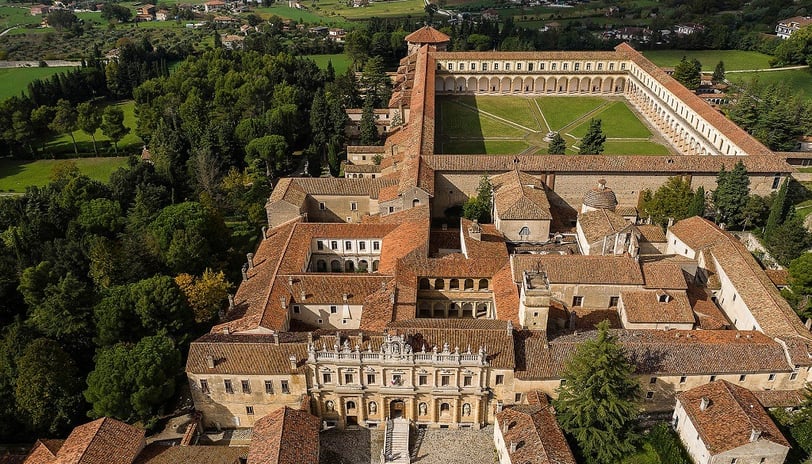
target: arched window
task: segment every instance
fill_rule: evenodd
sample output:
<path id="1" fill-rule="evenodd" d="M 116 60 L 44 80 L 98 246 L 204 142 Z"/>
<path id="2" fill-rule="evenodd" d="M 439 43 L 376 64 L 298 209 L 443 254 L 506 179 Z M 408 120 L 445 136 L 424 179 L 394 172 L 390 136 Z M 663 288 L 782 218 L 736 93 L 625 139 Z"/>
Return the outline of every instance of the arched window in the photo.
<path id="1" fill-rule="evenodd" d="M 473 279 L 466 279 L 464 282 L 464 288 L 465 290 L 469 290 L 473 289 L 474 282 Z"/>
<path id="2" fill-rule="evenodd" d="M 365 272 L 369 271 L 368 270 L 368 262 L 365 260 L 360 260 L 359 263 L 359 270 Z"/>
<path id="3" fill-rule="evenodd" d="M 342 270 L 340 261 L 336 260 L 332 260 L 331 263 L 331 272 L 341 272 L 341 270 Z"/>
<path id="4" fill-rule="evenodd" d="M 378 260 L 374 260 L 372 263 L 372 272 L 377 272 L 378 270 L 379 265 L 379 261 Z"/>
<path id="5" fill-rule="evenodd" d="M 530 235 L 530 231 L 529 227 L 525 226 L 520 229 L 519 234 L 521 236 L 526 237 Z"/>
<path id="6" fill-rule="evenodd" d="M 487 290 L 488 288 L 488 280 L 486 279 L 480 279 L 479 284 L 479 290 Z"/>
<path id="7" fill-rule="evenodd" d="M 436 290 L 440 290 L 444 289 L 444 280 L 442 279 L 436 279 L 435 278 L 434 287 Z"/>
<path id="8" fill-rule="evenodd" d="M 354 262 L 349 260 L 345 262 L 345 271 L 348 272 L 354 272 L 355 268 Z"/>
<path id="9" fill-rule="evenodd" d="M 373 401 L 374 402 L 370 402 L 368 407 L 370 416 L 371 415 L 376 415 L 377 413 L 377 403 Z"/>
<path id="10" fill-rule="evenodd" d="M 450 404 L 448 403 L 441 403 L 440 408 L 440 413 L 441 417 L 446 417 L 450 415 Z"/>
<path id="11" fill-rule="evenodd" d="M 457 279 L 451 279 L 449 285 L 449 289 L 454 290 L 459 290 L 459 280 Z"/>
<path id="12" fill-rule="evenodd" d="M 421 278 L 420 280 L 419 287 L 421 289 L 430 289 L 430 284 L 429 279 L 425 278 Z"/>
<path id="13" fill-rule="evenodd" d="M 325 260 L 319 260 L 318 259 L 317 264 L 316 268 L 317 272 L 326 272 L 327 270 L 327 265 Z"/>
<path id="14" fill-rule="evenodd" d="M 353 401 L 348 401 L 346 404 L 346 408 L 349 410 L 353 410 L 356 409 L 356 403 Z"/>
<path id="15" fill-rule="evenodd" d="M 420 200 L 416 198 L 412 200 L 412 206 L 413 208 L 419 206 L 420 204 Z"/>

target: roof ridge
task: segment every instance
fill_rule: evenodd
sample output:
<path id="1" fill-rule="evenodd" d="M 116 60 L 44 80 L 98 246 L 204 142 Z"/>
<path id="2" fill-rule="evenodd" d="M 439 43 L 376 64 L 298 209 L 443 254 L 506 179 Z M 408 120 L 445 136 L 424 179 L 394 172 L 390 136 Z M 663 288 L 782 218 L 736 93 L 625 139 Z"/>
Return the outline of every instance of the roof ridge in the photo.
<path id="1" fill-rule="evenodd" d="M 94 422 L 98 422 L 98 427 L 96 427 L 91 439 L 84 448 L 80 454 L 76 464 L 82 463 L 81 462 L 91 445 L 96 439 L 98 437 L 98 433 L 103 425 L 109 418 L 105 416 Z"/>

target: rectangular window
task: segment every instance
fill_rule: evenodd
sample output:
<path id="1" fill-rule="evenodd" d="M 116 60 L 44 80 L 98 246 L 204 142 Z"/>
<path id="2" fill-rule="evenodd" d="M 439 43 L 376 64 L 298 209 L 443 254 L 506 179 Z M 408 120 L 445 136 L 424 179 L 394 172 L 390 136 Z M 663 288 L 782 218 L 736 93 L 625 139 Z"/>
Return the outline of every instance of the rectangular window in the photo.
<path id="1" fill-rule="evenodd" d="M 539 70 L 545 70 L 545 63 L 540 63 L 539 66 Z"/>
<path id="2" fill-rule="evenodd" d="M 347 250 L 351 250 L 352 248 L 352 242 L 350 241 L 345 241 L 344 245 L 344 249 Z"/>
<path id="3" fill-rule="evenodd" d="M 470 69 L 471 71 L 475 71 L 476 69 L 476 63 L 472 62 L 470 64 Z"/>
<path id="4" fill-rule="evenodd" d="M 241 382 L 242 392 L 245 394 L 249 394 L 251 393 L 250 382 L 247 380 L 242 380 Z"/>
<path id="5" fill-rule="evenodd" d="M 392 379 L 392 384 L 395 385 L 401 385 L 402 383 L 402 376 L 399 374 L 393 374 Z"/>
<path id="6" fill-rule="evenodd" d="M 575 307 L 579 307 L 583 306 L 583 296 L 574 296 L 572 302 L 572 306 Z"/>
<path id="7" fill-rule="evenodd" d="M 557 63 L 552 63 L 551 65 L 551 69 L 552 71 L 556 71 L 557 67 Z"/>
<path id="8" fill-rule="evenodd" d="M 289 385 L 287 380 L 282 380 L 281 383 L 281 390 L 283 394 L 290 394 L 290 392 Z"/>
<path id="9" fill-rule="evenodd" d="M 685 376 L 681 376 L 679 382 L 681 384 L 682 384 L 686 383 L 687 379 L 687 377 Z"/>
<path id="10" fill-rule="evenodd" d="M 441 378 L 441 386 L 449 386 L 450 384 L 450 376 L 448 375 L 442 375 Z"/>
<path id="11" fill-rule="evenodd" d="M 202 393 L 206 394 L 210 393 L 208 382 L 206 379 L 200 379 L 200 389 Z"/>
<path id="12" fill-rule="evenodd" d="M 350 208 L 352 211 L 356 211 L 358 208 L 357 202 L 351 202 L 350 204 Z"/>
<path id="13" fill-rule="evenodd" d="M 323 378 L 322 383 L 332 383 L 332 378 L 331 373 L 323 373 L 322 376 Z"/>
<path id="14" fill-rule="evenodd" d="M 505 63 L 504 65 L 504 69 L 505 71 L 509 71 L 510 69 L 510 63 Z"/>
<path id="15" fill-rule="evenodd" d="M 651 377 L 649 383 L 652 384 L 656 384 L 657 380 L 657 378 L 655 377 Z"/>
<path id="16" fill-rule="evenodd" d="M 778 189 L 780 184 L 780 175 L 776 175 L 773 180 L 771 188 L 774 190 L 774 189 Z"/>
<path id="17" fill-rule="evenodd" d="M 621 70 L 625 70 L 626 68 L 626 63 L 621 63 L 621 67 L 620 68 Z"/>
<path id="18" fill-rule="evenodd" d="M 353 374 L 349 373 L 345 373 L 344 376 L 344 383 L 347 384 L 352 384 L 353 382 Z"/>
<path id="19" fill-rule="evenodd" d="M 331 241 L 331 249 L 333 250 L 337 250 L 338 248 L 338 242 L 336 241 Z"/>
<path id="20" fill-rule="evenodd" d="M 610 71 L 614 70 L 614 63 L 609 63 L 609 69 Z"/>
<path id="21" fill-rule="evenodd" d="M 731 460 L 731 464 L 737 464 L 738 460 L 738 458 L 732 458 Z"/>
<path id="22" fill-rule="evenodd" d="M 588 71 L 592 70 L 591 69 L 591 63 L 586 63 L 585 68 Z"/>
<path id="23" fill-rule="evenodd" d="M 318 242 L 317 240 L 317 250 L 323 250 L 324 246 L 323 242 L 319 240 Z"/>
<path id="24" fill-rule="evenodd" d="M 333 305 L 331 305 L 330 308 L 330 313 L 332 314 L 336 314 L 337 312 L 337 306 Z"/>
<path id="25" fill-rule="evenodd" d="M 515 393 L 514 398 L 514 402 L 518 403 L 521 402 L 522 398 L 522 394 L 520 393 Z"/>
<path id="26" fill-rule="evenodd" d="M 710 382 L 714 382 L 716 379 L 716 375 L 711 375 L 710 378 Z"/>
<path id="27" fill-rule="evenodd" d="M 516 70 L 520 71 L 522 68 L 522 67 L 521 63 L 516 63 Z"/>
<path id="28" fill-rule="evenodd" d="M 366 249 L 366 242 L 361 241 L 358 245 L 359 250 L 363 250 L 362 251 Z"/>
<path id="29" fill-rule="evenodd" d="M 534 69 L 534 64 L 532 63 L 528 63 L 528 71 L 533 71 Z"/>
<path id="30" fill-rule="evenodd" d="M 488 66 L 487 63 L 482 63 L 482 71 L 486 71 L 488 70 Z"/>
<path id="31" fill-rule="evenodd" d="M 496 375 L 495 380 L 496 385 L 500 385 L 504 384 L 504 375 L 498 374 L 500 375 Z"/>
<path id="32" fill-rule="evenodd" d="M 654 392 L 652 391 L 648 391 L 646 394 L 646 399 L 652 399 L 654 395 Z"/>
<path id="33" fill-rule="evenodd" d="M 235 393 L 234 392 L 231 380 L 227 379 L 225 380 L 224 381 L 224 385 L 226 393 L 231 394 Z"/>
<path id="34" fill-rule="evenodd" d="M 579 71 L 580 69 L 580 63 L 574 63 L 574 71 Z"/>
<path id="35" fill-rule="evenodd" d="M 796 379 L 798 375 L 798 370 L 796 369 L 798 368 L 794 369 L 790 376 L 790 379 L 791 381 Z"/>
<path id="36" fill-rule="evenodd" d="M 296 305 L 294 305 L 293 308 L 293 313 L 295 314 L 299 314 L 300 312 L 300 306 Z"/>
<path id="37" fill-rule="evenodd" d="M 739 376 L 739 381 L 742 382 L 746 380 L 746 376 L 747 375 L 743 374 Z"/>
<path id="38" fill-rule="evenodd" d="M 768 375 L 768 381 L 774 381 L 776 376 L 776 374 L 772 373 Z"/>
<path id="39" fill-rule="evenodd" d="M 453 64 L 452 62 L 448 62 L 447 65 L 447 69 L 449 70 L 453 70 Z"/>
<path id="40" fill-rule="evenodd" d="M 418 385 L 423 386 L 427 385 L 428 383 L 428 376 L 426 375 L 419 375 L 418 378 Z"/>
<path id="41" fill-rule="evenodd" d="M 380 242 L 376 241 L 374 242 L 373 243 L 373 250 L 377 251 L 380 250 Z"/>
<path id="42" fill-rule="evenodd" d="M 472 376 L 464 376 L 463 379 L 463 386 L 468 387 L 472 386 Z"/>
<path id="43" fill-rule="evenodd" d="M 619 301 L 619 297 L 617 296 L 611 296 L 609 300 L 609 307 L 617 307 Z"/>
<path id="44" fill-rule="evenodd" d="M 598 63 L 597 65 L 597 69 L 598 71 L 602 71 L 603 69 L 603 63 Z"/>
<path id="45" fill-rule="evenodd" d="M 323 319 L 318 319 L 317 322 L 319 325 L 323 324 Z"/>
<path id="46" fill-rule="evenodd" d="M 376 382 L 376 378 L 375 374 L 367 374 L 367 385 L 374 385 Z"/>
<path id="47" fill-rule="evenodd" d="M 499 64 L 497 63 L 493 63 L 493 69 L 494 71 L 498 71 L 499 69 Z"/>
<path id="48" fill-rule="evenodd" d="M 568 70 L 568 63 L 563 63 L 562 66 L 562 70 L 564 70 L 564 71 Z"/>
<path id="49" fill-rule="evenodd" d="M 246 414 L 249 415 L 254 415 L 254 410 L 253 406 L 246 406 Z"/>
<path id="50" fill-rule="evenodd" d="M 320 202 L 319 205 L 319 209 L 321 210 L 325 210 L 326 208 L 326 206 L 324 202 Z"/>
<path id="51" fill-rule="evenodd" d="M 273 394 L 274 392 L 273 387 L 273 383 L 271 380 L 267 380 L 264 382 L 265 386 L 265 390 L 266 394 Z"/>

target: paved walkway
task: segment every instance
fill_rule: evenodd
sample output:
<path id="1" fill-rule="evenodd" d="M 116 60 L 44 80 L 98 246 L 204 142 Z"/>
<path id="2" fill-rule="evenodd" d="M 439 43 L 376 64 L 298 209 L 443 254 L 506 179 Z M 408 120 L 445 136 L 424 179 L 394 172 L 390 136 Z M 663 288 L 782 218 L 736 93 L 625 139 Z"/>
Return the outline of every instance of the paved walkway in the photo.
<path id="1" fill-rule="evenodd" d="M 741 70 L 734 70 L 726 71 L 725 74 L 736 73 L 762 72 L 769 72 L 789 70 L 798 69 L 804 69 L 810 67 L 807 65 L 801 65 L 797 66 L 792 66 L 772 68 L 753 69 Z"/>

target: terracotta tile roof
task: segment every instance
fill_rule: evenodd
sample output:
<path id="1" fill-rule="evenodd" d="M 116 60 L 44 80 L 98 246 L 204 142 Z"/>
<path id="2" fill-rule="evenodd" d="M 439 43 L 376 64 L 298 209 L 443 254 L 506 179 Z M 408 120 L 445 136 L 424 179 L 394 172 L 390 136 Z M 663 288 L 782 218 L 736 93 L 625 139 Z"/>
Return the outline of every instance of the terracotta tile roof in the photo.
<path id="1" fill-rule="evenodd" d="M 357 165 L 347 163 L 344 167 L 344 173 L 377 173 L 381 172 L 381 168 L 379 165 L 371 164 L 365 164 Z M 380 199 L 380 192 L 379 197 Z"/>
<path id="2" fill-rule="evenodd" d="M 24 461 L 25 464 L 55 464 L 57 452 L 64 442 L 64 440 L 39 439 L 35 444 Z"/>
<path id="3" fill-rule="evenodd" d="M 528 399 L 532 396 L 537 399 L 543 399 L 540 403 L 525 405 L 518 405 L 506 408 L 496 415 L 508 453 L 511 463 L 520 464 L 532 463 L 537 464 L 576 464 L 575 459 L 563 433 L 557 423 L 552 408 L 548 403 L 545 396 L 536 392 L 529 392 Z M 510 453 L 511 443 L 517 444 L 517 448 L 514 453 Z"/>
<path id="4" fill-rule="evenodd" d="M 638 211 L 636 207 L 627 205 L 617 205 L 614 212 L 624 217 L 631 216 L 637 217 Z"/>
<path id="5" fill-rule="evenodd" d="M 189 446 L 170 446 L 153 443 L 146 447 L 138 457 L 134 464 L 168 464 L 191 463 L 222 464 L 236 464 L 248 456 L 248 447 L 234 446 L 201 445 Z"/>
<path id="6" fill-rule="evenodd" d="M 552 284 L 565 283 L 592 284 L 643 285 L 644 281 L 640 266 L 633 258 L 627 255 L 615 256 L 592 256 L 576 255 L 568 256 L 552 254 L 548 255 L 511 255 L 514 281 L 520 282 L 523 270 L 533 271 L 538 269 L 546 273 L 547 277 Z"/>
<path id="7" fill-rule="evenodd" d="M 346 147 L 347 153 L 349 155 L 357 153 L 358 154 L 384 154 L 387 152 L 387 148 L 383 146 L 371 146 L 354 145 Z"/>
<path id="8" fill-rule="evenodd" d="M 539 180 L 529 175 L 514 170 L 491 178 L 494 191 L 494 201 L 497 215 L 503 220 L 518 220 L 522 219 L 543 220 L 549 220 L 553 218 L 550 212 L 550 204 L 544 187 Z"/>
<path id="9" fill-rule="evenodd" d="M 613 235 L 630 227 L 632 225 L 621 216 L 612 211 L 604 209 L 601 209 L 579 214 L 577 220 L 589 244 L 595 243 L 603 240 L 606 236 Z"/>
<path id="10" fill-rule="evenodd" d="M 207 334 L 191 343 L 186 365 L 186 372 L 200 374 L 242 374 L 246 375 L 259 374 L 291 374 L 290 356 L 295 356 L 297 360 L 297 373 L 304 373 L 304 362 L 307 357 L 307 349 L 306 342 L 296 342 L 275 344 L 272 336 L 266 335 L 239 335 Z M 214 360 L 215 367 L 209 369 L 206 356 L 211 356 Z"/>
<path id="11" fill-rule="evenodd" d="M 379 202 L 385 202 L 395 200 L 400 195 L 399 191 L 399 187 L 398 183 L 393 185 L 387 186 L 380 189 L 379 194 Z"/>
<path id="12" fill-rule="evenodd" d="M 763 270 L 746 248 L 735 236 L 723 231 L 709 221 L 697 217 L 693 217 L 678 222 L 671 227 L 670 231 L 689 246 L 702 251 L 706 258 L 705 262 L 721 267 L 765 334 L 775 337 L 787 337 L 798 336 L 812 341 L 812 336 Z M 808 354 L 792 361 L 801 365 L 812 365 L 812 358 Z"/>
<path id="13" fill-rule="evenodd" d="M 447 35 L 430 26 L 427 25 L 415 31 L 405 37 L 406 42 L 425 44 L 437 44 L 451 41 L 449 35 Z"/>
<path id="14" fill-rule="evenodd" d="M 779 286 L 788 286 L 788 271 L 785 269 L 776 270 L 772 269 L 765 269 L 764 271 L 770 280 L 774 285 Z"/>
<path id="15" fill-rule="evenodd" d="M 611 330 L 613 334 L 624 347 L 629 358 L 636 365 L 636 374 L 681 375 L 696 375 L 789 372 L 791 368 L 781 345 L 760 332 L 724 330 L 665 331 L 661 330 Z M 517 378 L 528 379 L 555 379 L 560 377 L 567 362 L 571 359 L 580 343 L 597 335 L 596 331 L 564 335 L 548 341 L 544 333 L 536 331 L 525 336 L 521 364 L 525 366 L 524 370 L 516 371 Z"/>
<path id="16" fill-rule="evenodd" d="M 281 178 L 269 197 L 268 203 L 271 204 L 276 202 L 283 201 L 300 208 L 305 205 L 307 194 L 299 185 L 295 178 Z"/>
<path id="17" fill-rule="evenodd" d="M 462 238 L 466 251 L 467 257 L 471 259 L 478 258 L 482 258 L 500 260 L 507 260 L 508 255 L 504 237 L 493 224 L 480 224 L 481 230 L 481 239 L 477 240 L 471 237 L 468 230 L 472 226 L 473 222 L 462 217 L 460 225 L 462 232 Z M 496 264 L 500 265 L 504 261 L 500 261 Z"/>
<path id="18" fill-rule="evenodd" d="M 620 297 L 626 313 L 628 321 L 632 323 L 658 323 L 693 324 L 695 320 L 688 298 L 684 291 L 673 291 L 666 292 L 649 290 L 643 291 L 620 292 Z M 657 299 L 665 292 L 669 297 L 669 302 L 661 302 Z"/>
<path id="19" fill-rule="evenodd" d="M 271 413 L 256 421 L 249 450 L 247 464 L 319 464 L 319 437 L 320 419 L 305 411 L 295 410 L 286 406 Z"/>
<path id="20" fill-rule="evenodd" d="M 666 238 L 665 231 L 659 225 L 651 224 L 641 224 L 636 226 L 640 232 L 643 240 L 652 243 L 662 243 L 666 242 Z"/>
<path id="21" fill-rule="evenodd" d="M 772 155 L 770 150 L 691 91 L 687 89 L 664 71 L 648 60 L 626 43 L 617 46 L 615 50 L 623 54 L 668 90 L 683 103 L 690 108 L 703 119 L 722 133 L 748 155 Z"/>
<path id="22" fill-rule="evenodd" d="M 678 394 L 677 399 L 684 409 L 708 450 L 711 456 L 731 450 L 750 443 L 753 430 L 760 432 L 759 440 L 766 440 L 790 448 L 789 444 L 752 392 L 747 389 L 723 380 L 718 380 Z M 708 399 L 708 405 L 702 411 L 701 404 L 703 399 Z"/>
<path id="23" fill-rule="evenodd" d="M 711 299 L 706 290 L 693 284 L 690 284 L 687 293 L 693 311 L 697 318 L 698 324 L 697 328 L 704 330 L 719 330 L 728 328 L 732 325 L 725 315 Z"/>
<path id="24" fill-rule="evenodd" d="M 386 178 L 319 178 L 309 177 L 307 178 L 294 178 L 294 182 L 305 192 L 310 195 L 336 195 L 359 196 L 368 196 L 373 199 L 377 199 L 381 188 L 395 184 L 394 180 Z"/>
<path id="25" fill-rule="evenodd" d="M 391 280 L 391 276 L 382 276 L 371 274 L 358 273 L 326 274 L 303 274 L 286 276 L 280 282 L 289 292 L 292 302 L 307 304 L 342 304 L 344 295 L 347 296 L 347 304 L 354 305 L 362 304 L 368 295 L 380 289 L 382 285 Z M 305 299 L 300 298 L 304 291 Z"/>
<path id="26" fill-rule="evenodd" d="M 641 266 L 645 282 L 645 288 L 656 289 L 673 289 L 686 290 L 688 286 L 685 275 L 683 272 L 682 267 L 678 262 L 662 261 L 657 261 L 653 262 L 643 262 Z"/>
<path id="27" fill-rule="evenodd" d="M 519 158 L 521 171 L 531 173 L 554 172 L 600 172 L 605 174 L 634 172 L 647 173 L 692 173 L 717 174 L 722 166 L 729 170 L 739 161 L 743 162 L 749 173 L 758 174 L 790 173 L 793 169 L 781 157 L 756 155 L 744 156 L 671 156 L 597 155 L 584 156 L 554 155 L 538 156 L 534 155 L 501 156 L 474 154 L 462 154 L 458 155 L 423 155 L 424 160 L 437 172 L 454 171 L 462 172 L 483 171 L 493 173 L 505 172 L 514 169 L 514 159 Z"/>
<path id="28" fill-rule="evenodd" d="M 144 447 L 144 431 L 112 418 L 102 418 L 91 422 L 75 427 L 66 440 L 60 444 L 58 440 L 39 440 L 24 463 L 31 464 L 131 464 Z"/>
<path id="29" fill-rule="evenodd" d="M 763 407 L 767 408 L 784 407 L 782 408 L 796 407 L 800 406 L 805 401 L 807 390 L 802 388 L 803 389 L 791 390 L 775 390 L 753 391 L 754 394 Z"/>
<path id="30" fill-rule="evenodd" d="M 518 287 L 513 280 L 510 262 L 506 261 L 503 267 L 494 274 L 492 281 L 492 287 L 494 295 L 494 299 L 495 313 L 497 318 L 504 321 L 511 320 L 517 328 L 519 325 L 519 312 L 520 300 Z"/>
<path id="31" fill-rule="evenodd" d="M 571 59 L 587 61 L 588 60 L 621 60 L 625 57 L 619 56 L 616 52 L 602 51 L 580 51 L 576 52 L 558 51 L 528 52 L 511 52 L 499 51 L 497 52 L 434 52 L 433 55 L 438 61 L 449 60 L 462 60 L 475 59 L 501 61 L 514 60 L 542 61 L 543 60 L 567 60 Z"/>

